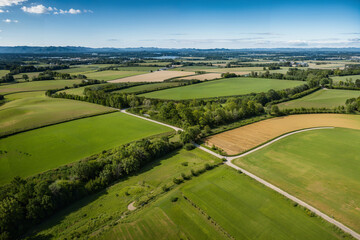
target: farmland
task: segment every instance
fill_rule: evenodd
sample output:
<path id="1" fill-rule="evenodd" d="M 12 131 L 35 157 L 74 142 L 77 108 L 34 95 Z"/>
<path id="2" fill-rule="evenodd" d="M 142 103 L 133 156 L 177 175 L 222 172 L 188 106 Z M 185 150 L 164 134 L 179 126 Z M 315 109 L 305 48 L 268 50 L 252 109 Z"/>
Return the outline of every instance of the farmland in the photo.
<path id="1" fill-rule="evenodd" d="M 7 182 L 15 176 L 27 176 L 82 159 L 96 153 L 142 138 L 161 133 L 171 131 L 169 128 L 120 113 L 112 113 L 105 115 L 82 119 L 51 126 L 22 133 L 16 135 L 1 139 L 0 142 L 2 153 L 0 161 L 1 165 L 0 172 L 0 183 L 3 184 Z"/>
<path id="2" fill-rule="evenodd" d="M 360 79 L 360 75 L 350 75 L 346 76 L 334 76 L 330 77 L 332 78 L 334 82 L 339 82 L 341 81 L 345 82 L 347 80 L 351 80 L 355 82 L 358 79 Z"/>
<path id="3" fill-rule="evenodd" d="M 124 82 L 160 82 L 168 79 L 182 77 L 196 74 L 194 72 L 190 72 L 172 71 L 157 71 L 155 72 L 150 73 L 129 77 L 123 78 L 115 80 L 109 82 L 113 83 Z"/>
<path id="4" fill-rule="evenodd" d="M 206 80 L 211 80 L 221 78 L 221 74 L 219 73 L 208 73 L 204 74 L 201 74 L 193 76 L 186 77 L 180 78 L 186 80 L 190 80 L 194 79 L 203 81 Z"/>
<path id="5" fill-rule="evenodd" d="M 113 92 L 116 93 L 135 93 L 145 91 L 150 91 L 155 90 L 161 88 L 171 87 L 180 85 L 182 83 L 176 82 L 160 82 L 162 83 L 158 83 L 146 84 L 132 87 L 123 89 L 116 91 Z"/>
<path id="6" fill-rule="evenodd" d="M 4 94 L 11 93 L 20 92 L 41 91 L 52 89 L 62 88 L 66 86 L 70 86 L 70 87 L 74 84 L 79 84 L 83 80 L 50 80 L 48 81 L 37 81 L 21 83 L 11 84 L 1 85 L 0 88 L 0 94 Z"/>
<path id="7" fill-rule="evenodd" d="M 341 222 L 357 231 L 360 231 L 360 213 L 358 210 L 360 206 L 360 180 L 359 173 L 360 149 L 357 147 L 360 143 L 360 130 L 356 130 L 340 128 L 335 128 L 299 133 L 280 140 L 256 152 L 235 161 L 235 164 L 261 177 L 288 192 L 307 202 Z"/>
<path id="8" fill-rule="evenodd" d="M 234 155 L 249 150 L 272 139 L 286 133 L 301 129 L 314 127 L 327 126 L 350 128 L 360 130 L 360 116 L 356 115 L 326 114 L 311 114 L 307 115 L 293 115 L 269 119 L 251 124 L 232 130 L 209 137 L 205 139 L 206 144 L 210 147 L 214 145 L 224 150 L 228 155 Z"/>
<path id="9" fill-rule="evenodd" d="M 146 73 L 145 71 L 119 71 L 109 70 L 107 71 L 103 71 L 88 73 L 86 74 L 87 78 L 92 79 L 110 81 L 108 80 L 113 80 L 117 79 L 122 78 L 133 76 Z"/>
<path id="10" fill-rule="evenodd" d="M 242 95 L 251 93 L 256 92 L 262 92 L 267 91 L 271 89 L 278 90 L 292 87 L 297 86 L 304 83 L 300 81 L 276 80 L 272 79 L 256 78 L 230 78 L 228 79 L 215 80 L 199 84 L 196 84 L 179 88 L 168 89 L 149 93 L 142 95 L 149 98 L 170 99 L 178 100 L 183 99 L 205 98 L 225 96 L 238 95 Z"/>
<path id="11" fill-rule="evenodd" d="M 94 104 L 84 102 L 67 100 L 65 99 L 56 99 L 43 96 L 29 97 L 29 93 L 24 93 L 12 94 L 14 98 L 20 98 L 0 106 L 0 136 L 12 133 L 30 129 L 77 118 L 99 114 L 114 111 L 113 109 Z M 29 92 L 37 94 L 40 92 Z M 22 96 L 18 95 L 22 94 Z"/>
<path id="12" fill-rule="evenodd" d="M 360 91 L 348 90 L 337 90 L 330 89 L 326 90 L 320 90 L 313 93 L 304 97 L 294 100 L 282 103 L 278 105 L 281 109 L 288 108 L 302 108 L 300 107 L 309 108 L 331 108 L 340 106 L 344 106 L 347 99 L 352 98 L 356 98 L 360 96 Z"/>

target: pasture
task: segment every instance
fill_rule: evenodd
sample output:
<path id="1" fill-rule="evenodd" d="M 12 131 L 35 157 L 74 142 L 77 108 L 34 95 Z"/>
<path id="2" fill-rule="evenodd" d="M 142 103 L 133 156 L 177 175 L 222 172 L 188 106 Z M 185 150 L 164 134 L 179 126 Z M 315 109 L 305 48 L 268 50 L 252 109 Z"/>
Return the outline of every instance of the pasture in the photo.
<path id="1" fill-rule="evenodd" d="M 0 165 L 0 185 L 9 181 L 15 176 L 20 176 L 25 177 L 82 159 L 96 153 L 136 140 L 158 134 L 172 131 L 172 129 L 144 120 L 118 112 L 76 120 L 30 131 L 0 139 L 1 152 Z"/>
<path id="2" fill-rule="evenodd" d="M 0 78 L 4 76 L 10 72 L 9 70 L 0 70 Z"/>
<path id="3" fill-rule="evenodd" d="M 208 137 L 204 140 L 207 146 L 212 146 L 214 145 L 224 150 L 227 154 L 232 155 L 238 154 L 247 151 L 270 140 L 286 133 L 301 129 L 316 127 L 322 127 L 326 126 L 350 128 L 360 130 L 360 115 L 330 114 L 302 114 L 300 115 L 293 115 L 269 119 L 251 124 Z"/>
<path id="4" fill-rule="evenodd" d="M 184 99 L 205 98 L 238 95 L 243 95 L 252 93 L 265 92 L 271 89 L 278 90 L 287 88 L 291 88 L 303 84 L 303 82 L 299 81 L 280 80 L 259 78 L 248 78 L 242 77 L 240 78 L 232 78 L 216 80 L 211 81 L 177 88 L 169 89 L 148 93 L 141 95 L 150 98 L 169 99 L 180 100 Z"/>
<path id="5" fill-rule="evenodd" d="M 335 231 L 332 226 L 315 217 L 310 217 L 301 207 L 294 207 L 293 203 L 272 190 L 255 181 L 247 176 L 227 167 L 222 166 L 203 175 L 195 179 L 184 185 L 182 189 L 184 195 L 190 198 L 198 207 L 204 211 L 227 232 L 236 239 L 341 239 L 343 237 Z"/>
<path id="6" fill-rule="evenodd" d="M 280 140 L 258 151 L 239 159 L 235 160 L 235 164 L 253 173 L 317 208 L 358 232 L 360 231 L 360 160 L 360 130 L 347 129 L 341 128 L 327 129 L 317 130 L 295 134 Z"/>
<path id="7" fill-rule="evenodd" d="M 352 98 L 356 98 L 360 96 L 360 91 L 351 90 L 329 89 L 328 90 L 322 89 L 301 98 L 286 102 L 278 104 L 280 109 L 291 108 L 302 108 L 300 107 L 309 108 L 331 108 L 340 106 L 344 106 L 347 99 Z"/>
<path id="8" fill-rule="evenodd" d="M 77 84 L 81 83 L 82 80 L 49 80 L 47 81 L 35 81 L 20 83 L 11 84 L 3 85 L 0 86 L 0 94 L 4 94 L 20 92 L 42 91 L 45 91 L 51 89 L 63 88 L 66 86 L 73 86 L 73 84 Z"/>
<path id="9" fill-rule="evenodd" d="M 27 92 L 23 93 L 18 93 L 9 95 L 16 99 L 0 106 L 0 136 L 39 127 L 65 121 L 114 111 L 113 109 L 99 105 L 85 102 L 56 98 L 51 98 L 44 96 L 44 92 Z M 42 94 L 42 96 L 37 96 L 34 94 Z"/>
<path id="10" fill-rule="evenodd" d="M 352 80 L 354 82 L 358 79 L 360 79 L 360 75 L 350 75 L 346 76 L 334 76 L 330 77 L 332 78 L 334 83 L 339 82 L 341 81 L 346 82 L 346 80 Z"/>
<path id="11" fill-rule="evenodd" d="M 108 70 L 106 71 L 100 71 L 88 73 L 85 74 L 89 80 L 90 79 L 102 80 L 107 81 L 127 77 L 148 73 L 144 71 L 122 71 Z"/>
<path id="12" fill-rule="evenodd" d="M 110 81 L 108 81 L 112 83 L 125 82 L 161 82 L 168 79 L 177 78 L 192 75 L 196 74 L 193 72 L 171 71 L 157 71 L 151 73 L 143 74 L 135 76 L 123 78 L 115 80 Z"/>
<path id="13" fill-rule="evenodd" d="M 217 79 L 221 78 L 221 74 L 219 73 L 208 73 L 204 74 L 199 74 L 199 75 L 184 77 L 180 79 L 187 80 L 192 80 L 194 79 L 203 81 L 206 80 L 210 80 Z"/>
<path id="14" fill-rule="evenodd" d="M 190 169 L 196 169 L 202 167 L 206 163 L 219 163 L 220 160 L 198 149 L 189 151 L 185 150 L 176 151 L 160 159 L 158 159 L 146 166 L 137 174 L 121 181 L 96 195 L 81 200 L 69 208 L 61 211 L 44 223 L 39 226 L 39 235 L 52 235 L 56 238 L 68 238 L 75 232 L 80 232 L 87 231 L 88 233 L 95 232 L 99 233 L 98 229 L 103 227 L 108 228 L 112 221 L 118 221 L 124 213 L 128 211 L 127 206 L 132 202 L 152 192 L 158 194 L 162 192 L 162 186 L 166 185 L 169 187 L 173 185 L 172 178 L 179 177 L 182 172 L 190 172 Z M 133 216 L 130 215 L 131 221 L 125 218 L 123 222 L 129 222 L 129 224 L 123 223 L 119 223 L 101 237 L 110 239 L 124 238 L 129 235 L 121 234 L 122 229 L 130 230 L 134 237 L 141 236 L 145 231 L 150 230 L 142 225 L 145 223 L 156 229 L 154 236 L 147 234 L 146 238 L 153 238 L 157 239 L 166 238 L 167 234 L 173 234 L 183 231 L 199 239 L 198 236 L 221 237 L 218 233 L 212 229 L 211 225 L 205 221 L 201 215 L 194 212 L 188 204 L 180 205 L 181 209 L 177 205 L 173 209 L 169 199 L 170 195 L 166 195 L 165 198 L 161 198 L 160 203 L 156 203 L 153 210 L 143 210 Z M 172 218 L 177 216 L 179 214 L 176 220 L 179 220 L 175 226 L 172 222 L 166 222 L 169 220 L 168 215 Z M 162 210 L 157 206 L 166 206 L 166 209 Z M 156 219 L 155 221 L 151 214 L 155 214 Z M 183 165 L 184 162 L 188 162 L 188 166 Z M 133 221 L 138 223 L 136 226 Z"/>
<path id="15" fill-rule="evenodd" d="M 147 84 L 136 86 L 128 88 L 120 89 L 122 90 L 115 91 L 112 93 L 135 93 L 145 91 L 151 91 L 156 90 L 160 88 L 164 88 L 169 87 L 178 86 L 182 83 L 176 82 L 160 82 L 162 83 L 157 83 Z"/>

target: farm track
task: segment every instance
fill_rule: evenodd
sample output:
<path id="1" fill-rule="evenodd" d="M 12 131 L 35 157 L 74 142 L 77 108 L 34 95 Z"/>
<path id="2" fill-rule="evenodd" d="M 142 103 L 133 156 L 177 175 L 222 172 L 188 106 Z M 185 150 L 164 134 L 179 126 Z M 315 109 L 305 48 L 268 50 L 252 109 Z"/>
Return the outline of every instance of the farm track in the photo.
<path id="1" fill-rule="evenodd" d="M 234 156 L 229 157 L 218 154 L 210 150 L 195 143 L 194 144 L 196 147 L 212 155 L 221 159 L 225 159 L 228 166 L 240 171 L 248 176 L 253 179 L 277 192 L 285 197 L 306 208 L 313 212 L 317 215 L 325 220 L 330 223 L 334 225 L 346 233 L 350 234 L 356 239 L 360 240 L 360 234 L 351 229 L 343 224 L 327 215 L 316 208 L 310 205 L 305 202 L 281 189 L 259 177 L 233 164 L 232 160 L 245 156 L 261 149 L 273 143 L 291 135 L 303 132 L 314 130 L 327 129 L 331 129 L 335 127 L 314 127 L 312 128 L 304 129 L 288 133 L 278 137 L 274 139 L 267 143 L 257 147 L 247 152 Z M 137 115 L 126 112 L 126 109 L 122 110 L 119 110 L 123 113 L 128 114 L 132 116 L 140 118 L 156 123 L 172 128 L 177 131 L 183 131 L 183 129 L 176 127 Z"/>

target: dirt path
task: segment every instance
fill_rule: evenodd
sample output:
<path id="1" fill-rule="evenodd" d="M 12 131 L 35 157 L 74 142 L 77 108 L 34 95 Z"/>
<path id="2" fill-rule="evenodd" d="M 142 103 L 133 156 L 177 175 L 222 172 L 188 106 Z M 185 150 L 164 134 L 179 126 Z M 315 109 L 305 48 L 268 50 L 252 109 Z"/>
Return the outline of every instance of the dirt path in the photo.
<path id="1" fill-rule="evenodd" d="M 136 209 L 135 205 L 134 207 L 135 201 L 131 202 L 128 206 L 128 210 L 132 211 L 136 210 Z"/>
<path id="2" fill-rule="evenodd" d="M 267 187 L 268 187 L 291 200 L 304 207 L 308 209 L 325 220 L 339 228 L 343 231 L 351 235 L 356 239 L 360 240 L 360 234 L 356 232 L 334 219 L 312 206 L 306 203 L 292 195 L 275 186 L 261 178 L 233 164 L 231 160 L 245 156 L 261 149 L 273 143 L 291 135 L 307 131 L 325 129 L 331 129 L 334 127 L 316 127 L 312 128 L 304 129 L 285 134 L 281 136 L 276 138 L 269 142 L 253 149 L 245 153 L 234 156 L 229 157 L 223 156 L 212 151 L 206 148 L 194 143 L 196 147 L 214 156 L 222 159 L 226 159 L 226 165 L 227 165 L 237 170 L 239 170 L 248 176 L 259 182 Z M 121 112 L 137 117 L 153 122 L 166 126 L 173 128 L 173 129 L 182 131 L 182 129 L 166 124 L 159 122 L 143 117 L 133 114 L 127 113 L 126 110 L 121 110 Z M 129 208 L 131 204 L 127 207 Z"/>

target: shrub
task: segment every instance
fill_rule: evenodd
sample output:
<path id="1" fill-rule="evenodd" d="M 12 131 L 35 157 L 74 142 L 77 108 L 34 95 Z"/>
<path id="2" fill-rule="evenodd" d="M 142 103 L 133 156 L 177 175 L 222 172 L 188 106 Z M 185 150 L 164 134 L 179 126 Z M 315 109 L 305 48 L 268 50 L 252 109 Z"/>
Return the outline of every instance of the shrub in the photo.
<path id="1" fill-rule="evenodd" d="M 178 197 L 171 197 L 170 201 L 171 199 L 171 202 L 177 202 L 178 201 Z"/>
<path id="2" fill-rule="evenodd" d="M 174 178 L 173 181 L 175 184 L 180 184 L 184 181 L 182 179 Z"/>
<path id="3" fill-rule="evenodd" d="M 181 165 L 184 166 L 188 166 L 188 162 L 182 162 Z"/>
<path id="4" fill-rule="evenodd" d="M 163 192 L 165 192 L 169 191 L 169 188 L 165 185 L 163 186 L 162 187 Z"/>
<path id="5" fill-rule="evenodd" d="M 185 149 L 189 151 L 194 149 L 196 147 L 191 143 L 186 143 L 184 146 Z"/>

